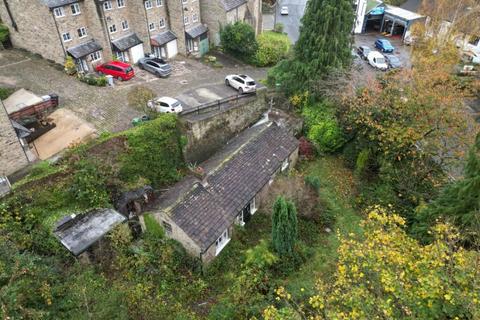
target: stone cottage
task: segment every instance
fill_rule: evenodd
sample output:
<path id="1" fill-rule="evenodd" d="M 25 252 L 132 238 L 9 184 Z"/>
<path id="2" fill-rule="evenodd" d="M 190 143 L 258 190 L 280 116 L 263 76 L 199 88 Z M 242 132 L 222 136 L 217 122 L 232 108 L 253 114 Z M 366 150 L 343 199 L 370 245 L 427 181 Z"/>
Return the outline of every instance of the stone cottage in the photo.
<path id="1" fill-rule="evenodd" d="M 268 123 L 250 128 L 244 131 L 231 141 L 220 151 L 211 158 L 202 164 L 203 175 L 199 177 L 189 176 L 175 185 L 159 197 L 154 208 L 150 210 L 155 218 L 164 228 L 167 236 L 180 242 L 190 254 L 200 258 L 202 262 L 207 263 L 214 259 L 230 241 L 234 224 L 245 225 L 255 213 L 265 197 L 274 177 L 294 166 L 298 156 L 298 141 L 287 130 L 272 123 Z"/>

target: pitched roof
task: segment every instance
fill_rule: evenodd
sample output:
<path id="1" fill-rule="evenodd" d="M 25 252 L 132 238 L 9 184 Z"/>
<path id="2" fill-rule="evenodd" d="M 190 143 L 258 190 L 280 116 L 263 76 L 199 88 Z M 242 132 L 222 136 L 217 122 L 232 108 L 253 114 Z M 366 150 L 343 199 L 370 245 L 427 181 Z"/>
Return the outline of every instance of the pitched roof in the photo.
<path id="1" fill-rule="evenodd" d="M 167 43 L 176 39 L 177 39 L 177 36 L 170 30 L 157 34 L 151 37 L 151 41 L 153 45 L 160 46 L 161 46 Z"/>
<path id="2" fill-rule="evenodd" d="M 81 0 L 41 0 L 42 2 L 50 8 L 52 9 L 54 8 L 63 6 L 78 2 Z"/>
<path id="3" fill-rule="evenodd" d="M 87 56 L 87 55 L 97 51 L 102 50 L 102 49 L 101 45 L 96 42 L 95 40 L 91 40 L 91 41 L 84 43 L 74 47 L 68 48 L 67 51 L 70 54 L 76 59 L 83 58 L 81 57 Z"/>
<path id="4" fill-rule="evenodd" d="M 204 182 L 190 177 L 174 186 L 158 199 L 161 204 L 159 209 L 168 213 L 173 221 L 193 240 L 197 243 L 203 251 L 210 247 L 226 228 L 232 224 L 238 214 L 270 180 L 275 172 L 281 168 L 283 162 L 298 146 L 298 141 L 285 129 L 270 123 L 248 129 L 231 141 L 217 154 L 202 164 L 206 174 Z"/>
<path id="5" fill-rule="evenodd" d="M 126 36 L 112 41 L 113 46 L 119 51 L 124 51 L 139 44 L 143 43 L 136 34 L 137 33 L 133 33 L 131 34 Z"/>
<path id="6" fill-rule="evenodd" d="M 221 0 L 221 2 L 225 10 L 228 11 L 232 10 L 248 2 L 246 1 L 248 0 Z"/>
<path id="7" fill-rule="evenodd" d="M 197 24 L 197 25 L 185 31 L 188 36 L 193 39 L 207 32 L 208 30 L 209 29 L 205 26 L 201 24 Z"/>
<path id="8" fill-rule="evenodd" d="M 407 21 L 411 21 L 423 18 L 425 17 L 421 15 L 416 13 L 399 7 L 389 5 L 385 5 L 385 14 L 389 14 Z"/>

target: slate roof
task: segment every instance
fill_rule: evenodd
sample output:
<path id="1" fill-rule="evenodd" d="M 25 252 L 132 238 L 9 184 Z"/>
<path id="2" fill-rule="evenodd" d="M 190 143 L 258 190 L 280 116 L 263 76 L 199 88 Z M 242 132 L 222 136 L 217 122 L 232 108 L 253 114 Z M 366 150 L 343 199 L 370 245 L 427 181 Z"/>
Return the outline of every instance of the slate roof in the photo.
<path id="1" fill-rule="evenodd" d="M 119 51 L 124 51 L 129 49 L 139 44 L 143 43 L 136 34 L 137 33 L 133 33 L 131 34 L 126 36 L 112 41 L 113 46 Z"/>
<path id="2" fill-rule="evenodd" d="M 188 36 L 193 39 L 207 32 L 208 30 L 209 29 L 205 26 L 201 24 L 199 24 L 185 31 Z"/>
<path id="3" fill-rule="evenodd" d="M 40 0 L 51 9 L 67 5 L 78 2 L 81 0 Z"/>
<path id="4" fill-rule="evenodd" d="M 158 34 L 151 37 L 151 42 L 153 42 L 153 44 L 157 46 L 161 46 L 167 43 L 176 39 L 177 39 L 177 36 L 170 30 Z"/>
<path id="5" fill-rule="evenodd" d="M 223 6 L 226 11 L 230 11 L 248 2 L 246 1 L 248 0 L 221 0 L 221 2 Z"/>
<path id="6" fill-rule="evenodd" d="M 102 50 L 102 49 L 101 45 L 96 42 L 95 40 L 90 40 L 92 41 L 87 42 L 71 48 L 67 49 L 67 52 L 72 55 L 75 59 L 78 59 L 86 56 L 92 53 L 97 51 Z"/>
<path id="7" fill-rule="evenodd" d="M 209 160 L 201 165 L 207 174 L 203 182 L 191 177 L 177 184 L 159 198 L 160 204 L 160 210 L 166 211 L 174 222 L 204 251 L 209 248 L 228 226 L 232 224 L 239 213 L 272 178 L 273 174 L 280 169 L 284 160 L 298 148 L 298 141 L 285 129 L 271 123 L 248 129 L 234 139 L 222 150 Z"/>

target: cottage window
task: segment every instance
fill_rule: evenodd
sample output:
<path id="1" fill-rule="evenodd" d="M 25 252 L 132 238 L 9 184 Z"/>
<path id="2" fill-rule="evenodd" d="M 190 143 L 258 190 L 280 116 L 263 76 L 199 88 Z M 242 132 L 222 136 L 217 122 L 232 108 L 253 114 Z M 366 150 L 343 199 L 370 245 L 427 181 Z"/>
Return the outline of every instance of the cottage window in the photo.
<path id="1" fill-rule="evenodd" d="M 59 18 L 60 17 L 64 17 L 65 15 L 64 11 L 62 7 L 58 7 L 53 10 L 55 17 Z"/>
<path id="2" fill-rule="evenodd" d="M 166 221 L 162 221 L 163 228 L 164 228 L 167 234 L 172 234 L 172 228 L 171 224 L 167 223 Z"/>
<path id="3" fill-rule="evenodd" d="M 159 7 L 163 5 L 163 1 L 161 0 L 156 0 L 156 4 L 158 8 Z"/>
<path id="4" fill-rule="evenodd" d="M 218 255 L 222 250 L 228 243 L 230 240 L 228 229 L 226 229 L 222 234 L 216 241 L 215 243 L 216 247 L 216 254 L 214 255 Z"/>
<path id="5" fill-rule="evenodd" d="M 77 15 L 81 13 L 79 4 L 77 3 L 75 3 L 70 6 L 72 13 L 72 15 Z"/>
<path id="6" fill-rule="evenodd" d="M 129 29 L 129 25 L 127 20 L 123 20 L 125 21 L 122 21 L 122 28 L 123 30 L 127 30 Z"/>
<path id="7" fill-rule="evenodd" d="M 252 215 L 257 211 L 256 202 L 254 197 L 250 202 L 250 211 Z"/>
<path id="8" fill-rule="evenodd" d="M 165 19 L 163 18 L 161 18 L 159 22 L 159 26 L 160 28 L 164 28 L 165 26 Z"/>
<path id="9" fill-rule="evenodd" d="M 97 61 L 101 59 L 101 52 L 99 51 L 97 51 L 90 54 L 90 58 L 92 62 L 93 62 Z"/>
<path id="10" fill-rule="evenodd" d="M 197 14 L 193 14 L 192 18 L 192 22 L 198 22 L 198 15 Z"/>
<path id="11" fill-rule="evenodd" d="M 152 8 L 152 4 L 151 0 L 147 0 L 145 3 L 145 7 L 147 10 Z"/>
<path id="12" fill-rule="evenodd" d="M 187 4 L 188 0 L 182 0 L 183 5 L 184 4 Z"/>
<path id="13" fill-rule="evenodd" d="M 118 8 L 122 8 L 125 7 L 125 1 L 123 0 L 117 0 L 117 6 Z"/>
<path id="14" fill-rule="evenodd" d="M 69 32 L 65 32 L 67 33 L 63 33 L 62 36 L 64 42 L 68 42 L 72 40 L 71 36 Z"/>
<path id="15" fill-rule="evenodd" d="M 77 30 L 79 38 L 82 38 L 87 36 L 87 31 L 85 27 L 82 27 L 78 29 Z"/>
<path id="16" fill-rule="evenodd" d="M 104 10 L 106 10 L 107 11 L 112 9 L 112 4 L 110 0 L 106 1 L 103 4 Z"/>
<path id="17" fill-rule="evenodd" d="M 189 24 L 189 20 L 188 16 L 184 16 L 184 24 L 187 25 Z"/>
<path id="18" fill-rule="evenodd" d="M 281 170 L 282 172 L 286 170 L 287 168 L 288 170 L 289 164 L 289 160 L 288 158 L 284 160 L 282 164 Z"/>
<path id="19" fill-rule="evenodd" d="M 154 23 L 150 23 L 149 26 L 149 30 L 151 31 L 155 30 L 155 24 Z"/>
<path id="20" fill-rule="evenodd" d="M 109 26 L 109 29 L 110 33 L 114 33 L 117 32 L 117 29 L 115 24 L 113 24 Z"/>

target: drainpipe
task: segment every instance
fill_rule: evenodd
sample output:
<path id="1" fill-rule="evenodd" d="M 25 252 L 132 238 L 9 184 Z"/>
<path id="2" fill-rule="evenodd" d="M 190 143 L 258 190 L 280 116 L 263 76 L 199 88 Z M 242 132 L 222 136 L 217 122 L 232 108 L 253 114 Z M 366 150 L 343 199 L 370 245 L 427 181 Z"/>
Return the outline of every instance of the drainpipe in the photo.
<path id="1" fill-rule="evenodd" d="M 149 45 L 150 43 L 150 53 L 152 53 L 153 49 L 152 50 L 151 39 L 151 35 L 149 27 L 149 23 L 147 10 L 145 4 L 145 2 L 148 0 L 143 0 L 143 4 L 145 16 L 147 30 Z M 152 5 L 153 7 L 153 2 Z"/>
<path id="2" fill-rule="evenodd" d="M 7 0 L 3 0 L 7 13 L 11 21 L 13 29 L 14 28 L 18 33 L 18 27 L 14 19 L 10 9 L 9 4 Z"/>
<path id="3" fill-rule="evenodd" d="M 113 56 L 114 49 L 113 51 L 113 46 L 112 41 L 109 30 L 108 29 L 108 24 L 104 13 L 103 6 L 103 2 L 100 2 L 97 0 L 95 2 L 97 9 L 97 13 L 99 14 L 102 24 L 103 24 L 106 31 L 107 38 L 109 42 L 112 54 Z"/>
<path id="4" fill-rule="evenodd" d="M 51 10 L 52 19 L 53 19 L 57 33 L 58 37 L 59 37 L 60 43 L 61 44 L 64 55 L 65 60 L 67 56 L 67 53 L 64 45 L 63 40 L 60 33 L 56 19 L 54 15 L 53 10 Z"/>
<path id="5" fill-rule="evenodd" d="M 183 1 L 181 0 L 177 0 L 179 1 L 181 5 L 182 19 L 183 32 L 183 36 L 185 40 L 185 46 L 187 53 L 186 51 L 187 56 L 189 54 L 187 40 L 185 25 L 185 17 L 184 13 L 185 9 L 183 5 Z"/>

